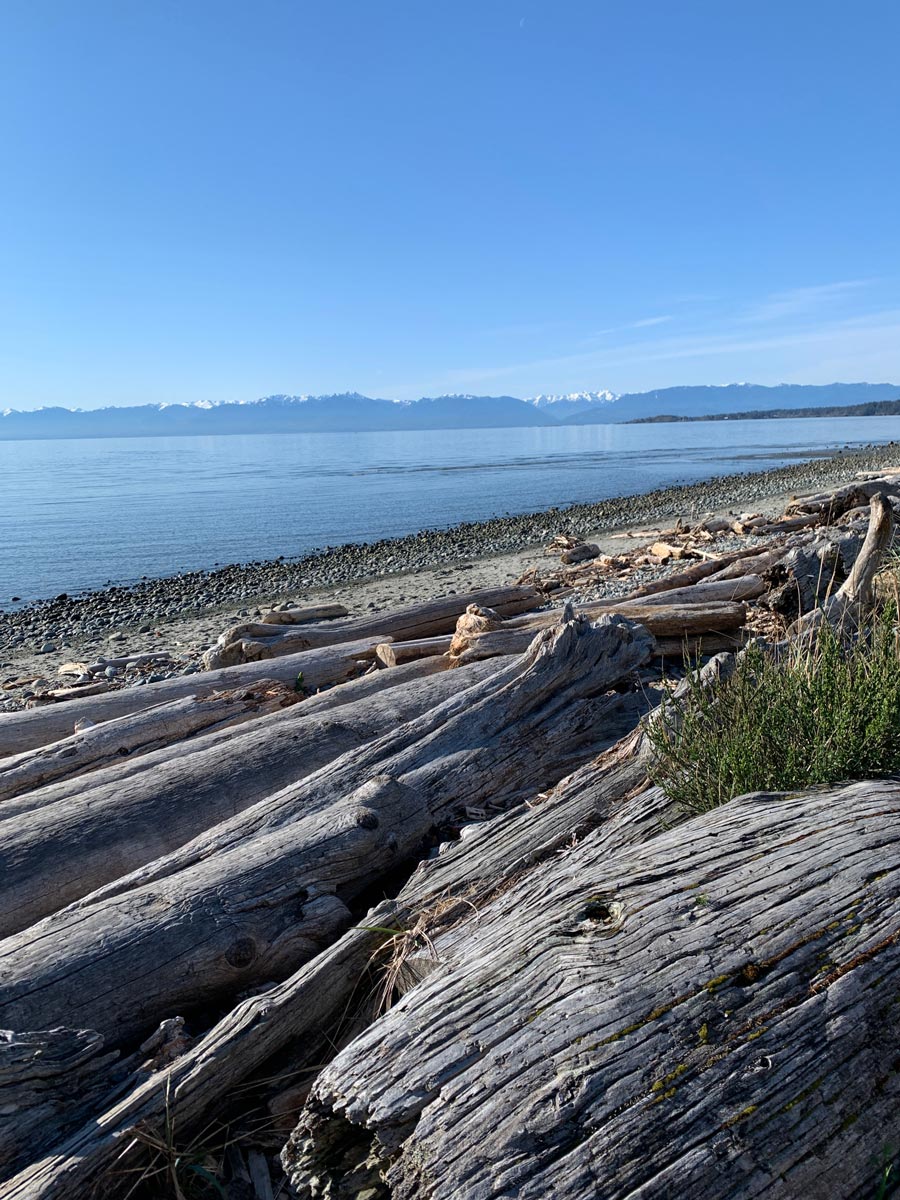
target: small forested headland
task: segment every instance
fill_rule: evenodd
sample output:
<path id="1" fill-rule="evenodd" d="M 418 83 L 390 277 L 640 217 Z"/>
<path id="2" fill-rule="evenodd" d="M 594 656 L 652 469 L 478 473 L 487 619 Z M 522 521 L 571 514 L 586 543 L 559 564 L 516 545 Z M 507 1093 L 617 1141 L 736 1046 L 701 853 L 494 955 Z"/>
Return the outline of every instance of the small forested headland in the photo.
<path id="1" fill-rule="evenodd" d="M 304 593 L 229 619 L 187 670 L 165 670 L 170 653 L 115 644 L 94 658 L 68 662 L 55 686 L 24 688 L 0 719 L 0 1190 L 4 1197 L 368 1200 L 468 1197 L 817 1196 L 884 1196 L 891 1194 L 898 1150 L 889 1137 L 900 1094 L 900 560 L 895 549 L 900 466 L 863 467 L 848 459 L 838 478 L 767 504 L 684 512 L 590 536 L 585 513 L 560 514 L 514 579 L 473 571 L 471 585 L 415 596 L 408 578 L 387 604 L 351 608 L 331 595 Z"/>
<path id="2" fill-rule="evenodd" d="M 841 405 L 816 408 L 808 407 L 742 411 L 695 416 L 666 414 L 632 419 L 629 424 L 644 424 L 703 421 L 726 421 L 772 419 L 880 417 L 900 415 L 900 398 L 895 400 L 875 401 L 850 405 Z"/>

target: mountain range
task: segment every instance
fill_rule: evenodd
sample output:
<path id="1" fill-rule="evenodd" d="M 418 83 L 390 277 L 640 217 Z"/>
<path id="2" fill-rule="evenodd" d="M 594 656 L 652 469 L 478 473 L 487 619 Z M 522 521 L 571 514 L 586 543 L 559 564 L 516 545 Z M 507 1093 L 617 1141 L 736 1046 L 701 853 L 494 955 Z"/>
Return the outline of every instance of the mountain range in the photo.
<path id="1" fill-rule="evenodd" d="M 900 386 L 891 384 L 759 385 L 743 383 L 720 386 L 682 386 L 641 393 L 583 392 L 521 399 L 510 396 L 448 395 L 403 402 L 351 393 L 320 396 L 274 395 L 248 402 L 200 402 L 100 408 L 88 410 L 48 407 L 30 411 L 7 410 L 0 412 L 0 441 L 11 440 L 128 436 L 324 432 L 498 428 L 628 422 L 661 416 L 698 418 L 783 409 L 815 409 L 900 399 Z"/>

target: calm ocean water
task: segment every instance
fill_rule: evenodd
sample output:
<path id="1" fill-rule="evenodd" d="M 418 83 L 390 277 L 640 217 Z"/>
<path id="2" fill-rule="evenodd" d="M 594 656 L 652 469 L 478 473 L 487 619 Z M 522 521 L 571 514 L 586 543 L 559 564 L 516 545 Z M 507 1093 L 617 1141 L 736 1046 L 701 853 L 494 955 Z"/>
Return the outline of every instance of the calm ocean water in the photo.
<path id="1" fill-rule="evenodd" d="M 786 420 L 491 430 L 151 438 L 0 443 L 0 607 L 15 595 L 27 600 L 231 562 L 299 555 L 316 548 L 403 534 L 417 529 L 628 494 L 730 472 L 762 469 L 837 446 L 886 441 L 900 436 L 900 418 Z"/>

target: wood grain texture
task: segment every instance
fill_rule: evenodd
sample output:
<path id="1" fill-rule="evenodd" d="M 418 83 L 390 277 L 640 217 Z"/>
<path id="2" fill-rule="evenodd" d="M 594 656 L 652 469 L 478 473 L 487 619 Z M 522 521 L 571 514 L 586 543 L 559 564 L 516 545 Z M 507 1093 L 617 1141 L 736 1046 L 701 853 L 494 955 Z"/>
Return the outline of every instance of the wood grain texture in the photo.
<path id="1" fill-rule="evenodd" d="M 251 663 L 169 679 L 135 688 L 127 688 L 105 694 L 13 713 L 0 714 L 0 758 L 38 747 L 71 735 L 77 722 L 86 718 L 96 723 L 144 710 L 162 702 L 189 696 L 204 697 L 216 692 L 249 687 L 263 679 L 274 679 L 293 686 L 302 673 L 304 688 L 310 692 L 344 682 L 360 672 L 357 663 L 364 654 L 374 658 L 374 648 L 383 637 L 291 654 L 276 661 Z"/>
<path id="2" fill-rule="evenodd" d="M 148 1078 L 136 1078 L 130 1091 L 85 1122 L 84 1127 L 21 1170 L 4 1188 L 4 1196 L 18 1200 L 93 1200 L 98 1187 L 115 1191 L 115 1180 L 148 1160 L 145 1145 L 129 1134 L 138 1125 L 159 1131 L 168 1119 L 187 1131 L 203 1123 L 235 1086 L 244 1083 L 256 1072 L 269 1072 L 290 1043 L 293 1062 L 315 1062 L 321 1033 L 333 1023 L 335 1013 L 345 1013 L 385 935 L 379 930 L 413 925 L 419 914 L 458 896 L 463 907 L 485 901 L 535 864 L 552 859 L 574 839 L 605 823 L 611 845 L 643 838 L 672 819 L 671 806 L 658 791 L 642 792 L 643 769 L 633 756 L 634 722 L 641 708 L 639 695 L 615 697 L 608 707 L 604 738 L 617 744 L 543 794 L 491 820 L 465 827 L 462 837 L 419 865 L 396 899 L 384 900 L 358 925 L 282 983 L 235 1007 L 199 1042 L 169 1066 Z M 616 739 L 631 730 L 624 743 Z M 307 1047 L 305 1060 L 297 1051 Z"/>
<path id="3" fill-rule="evenodd" d="M 292 785 L 162 859 L 154 861 L 0 943 L 0 1024 L 15 1029 L 38 1029 L 73 1023 L 101 1032 L 110 1044 L 141 1035 L 154 1023 L 288 972 L 327 946 L 349 922 L 348 902 L 390 869 L 419 852 L 430 829 L 464 817 L 467 809 L 489 803 L 502 808 L 558 780 L 603 729 L 603 704 L 594 700 L 650 655 L 653 640 L 640 627 L 613 616 L 595 624 L 577 618 L 540 633 L 523 658 L 358 751 L 349 752 L 299 784 Z"/>
<path id="4" fill-rule="evenodd" d="M 461 689 L 491 676 L 497 665 L 487 664 L 454 680 L 445 672 L 411 680 L 322 713 L 306 702 L 229 732 L 227 738 L 212 737 L 187 743 L 179 756 L 162 750 L 137 761 L 128 773 L 120 769 L 102 770 L 62 787 L 43 788 L 0 806 L 0 937 L 6 937 L 150 861 L 174 852 L 201 832 L 245 810 L 288 785 L 301 781 L 332 761 L 432 709 Z M 114 735 L 119 720 L 96 727 L 96 733 Z"/>
<path id="5" fill-rule="evenodd" d="M 432 940 L 439 962 L 386 1015 L 350 1044 L 320 1075 L 284 1158 L 299 1197 L 337 1200 L 362 1193 L 399 1200 L 454 1200 L 590 1198 L 662 1200 L 676 1194 L 726 1200 L 738 1196 L 871 1198 L 879 1185 L 878 1153 L 900 1100 L 896 1046 L 900 1028 L 900 783 L 867 782 L 807 795 L 750 795 L 654 837 L 640 847 L 611 850 L 602 826 L 554 861 L 528 872 L 512 887 Z"/>

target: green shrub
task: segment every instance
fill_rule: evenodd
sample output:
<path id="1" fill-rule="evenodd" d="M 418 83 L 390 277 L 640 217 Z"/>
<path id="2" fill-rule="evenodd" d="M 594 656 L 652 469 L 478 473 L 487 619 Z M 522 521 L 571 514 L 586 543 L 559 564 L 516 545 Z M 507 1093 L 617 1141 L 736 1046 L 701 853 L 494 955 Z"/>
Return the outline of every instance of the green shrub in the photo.
<path id="1" fill-rule="evenodd" d="M 814 642 L 792 648 L 777 660 L 757 646 L 749 647 L 731 678 L 706 691 L 695 681 L 680 704 L 680 719 L 672 729 L 659 721 L 648 730 L 655 754 L 650 776 L 676 801 L 695 814 L 709 810 L 739 794 L 757 790 L 786 790 L 856 778 L 884 776 L 900 772 L 900 661 L 895 606 L 891 602 L 853 642 L 847 646 L 830 627 L 823 627 Z"/>

